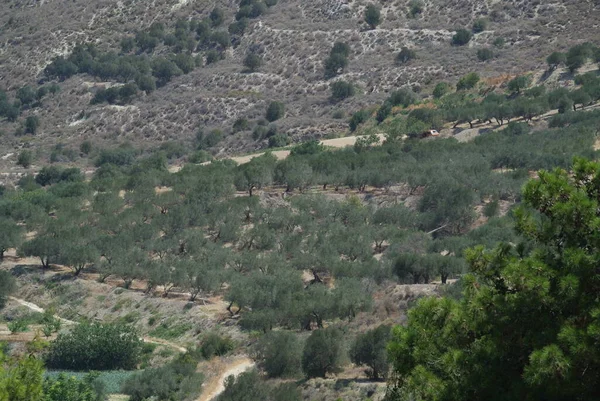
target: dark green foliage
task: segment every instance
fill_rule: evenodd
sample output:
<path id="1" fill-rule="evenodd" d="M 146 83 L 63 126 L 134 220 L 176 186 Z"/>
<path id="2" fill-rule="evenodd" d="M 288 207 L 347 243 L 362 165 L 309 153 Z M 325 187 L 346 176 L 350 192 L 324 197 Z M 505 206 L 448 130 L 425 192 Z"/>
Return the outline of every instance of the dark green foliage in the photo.
<path id="1" fill-rule="evenodd" d="M 331 78 L 337 75 L 344 70 L 348 64 L 348 59 L 350 52 L 350 47 L 346 43 L 340 42 L 335 42 L 330 53 L 329 57 L 325 61 L 324 65 L 325 71 L 325 78 Z"/>
<path id="2" fill-rule="evenodd" d="M 154 59 L 152 63 L 152 73 L 157 79 L 157 86 L 162 86 L 169 82 L 172 78 L 183 74 L 183 71 L 173 62 L 163 57 L 159 57 Z"/>
<path id="3" fill-rule="evenodd" d="M 17 161 L 17 165 L 19 165 L 27 169 L 31 165 L 33 158 L 32 152 L 28 150 L 24 150 L 19 153 Z"/>
<path id="4" fill-rule="evenodd" d="M 25 130 L 25 133 L 31 134 L 35 135 L 37 132 L 40 125 L 40 121 L 39 117 L 35 116 L 28 116 L 25 120 L 24 126 Z"/>
<path id="5" fill-rule="evenodd" d="M 451 85 L 445 82 L 439 82 L 435 87 L 432 94 L 433 94 L 434 98 L 438 99 L 443 97 L 445 95 L 451 91 Z"/>
<path id="6" fill-rule="evenodd" d="M 215 7 L 211 12 L 209 16 L 209 18 L 213 27 L 217 27 L 223 24 L 225 17 L 223 10 L 217 7 Z"/>
<path id="7" fill-rule="evenodd" d="M 485 31 L 487 28 L 488 21 L 486 19 L 480 18 L 479 17 L 473 24 L 472 29 L 473 33 L 479 33 Z"/>
<path id="8" fill-rule="evenodd" d="M 285 111 L 285 107 L 283 103 L 281 102 L 276 101 L 272 101 L 269 105 L 266 111 L 265 117 L 269 122 L 273 122 L 284 117 Z"/>
<path id="9" fill-rule="evenodd" d="M 48 367 L 59 369 L 82 370 L 99 370 L 134 369 L 140 357 L 142 342 L 136 332 L 131 327 L 115 324 L 84 323 L 74 327 L 70 333 L 65 334 L 61 333 L 51 344 L 46 357 L 46 362 Z"/>
<path id="10" fill-rule="evenodd" d="M 199 164 L 212 160 L 212 156 L 207 152 L 203 150 L 199 150 L 191 154 L 188 159 L 188 162 L 196 164 Z"/>
<path id="11" fill-rule="evenodd" d="M 138 86 L 132 82 L 118 87 L 111 87 L 107 89 L 99 89 L 95 94 L 90 103 L 95 104 L 106 102 L 110 104 L 126 104 L 132 101 L 137 94 Z M 145 91 L 153 91 L 153 85 L 144 78 L 140 78 L 141 82 L 145 89 Z M 149 77 L 147 78 L 151 79 L 153 78 Z"/>
<path id="12" fill-rule="evenodd" d="M 597 184 L 588 177 L 599 175 L 600 165 L 576 158 L 573 173 L 560 170 L 539 173 L 540 179 L 530 181 L 524 188 L 525 205 L 515 213 L 515 224 L 518 234 L 531 241 L 534 248 L 505 242 L 490 250 L 480 246 L 466 252 L 471 273 L 462 278 L 463 291 L 461 300 L 442 298 L 424 298 L 409 313 L 408 325 L 395 327 L 389 348 L 395 377 L 386 397 L 390 400 L 423 399 L 473 399 L 504 400 L 508 399 L 583 400 L 593 399 L 597 393 L 597 380 L 600 370 L 600 359 L 593 339 L 597 323 L 584 316 L 592 316 L 598 308 L 597 250 L 590 227 L 597 221 Z"/>
<path id="13" fill-rule="evenodd" d="M 594 57 L 597 48 L 592 44 L 588 42 L 570 48 L 566 55 L 566 64 L 570 72 L 573 73 L 577 71 L 581 67 L 590 59 Z"/>
<path id="14" fill-rule="evenodd" d="M 401 50 L 396 57 L 396 62 L 399 64 L 403 65 L 408 63 L 412 60 L 417 58 L 417 54 L 416 51 L 407 47 L 402 47 Z"/>
<path id="15" fill-rule="evenodd" d="M 484 206 L 483 213 L 486 217 L 490 218 L 494 217 L 498 214 L 499 210 L 499 204 L 497 200 L 492 200 Z"/>
<path id="16" fill-rule="evenodd" d="M 198 145 L 198 150 L 211 148 L 217 145 L 223 140 L 224 136 L 223 132 L 217 129 L 211 131 L 207 134 L 197 135 Z"/>
<path id="17" fill-rule="evenodd" d="M 200 373 L 196 373 L 196 368 L 197 362 L 188 354 L 177 357 L 173 362 L 158 368 L 150 368 L 131 376 L 123 383 L 121 391 L 130 396 L 130 401 L 142 401 L 155 398 L 159 400 L 178 401 L 182 401 L 192 399 L 200 393 L 203 377 Z"/>
<path id="18" fill-rule="evenodd" d="M 224 58 L 221 52 L 220 52 L 216 50 L 209 50 L 206 54 L 206 64 L 209 65 L 215 63 L 220 60 Z"/>
<path id="19" fill-rule="evenodd" d="M 243 62 L 244 66 L 246 67 L 249 72 L 254 72 L 258 70 L 262 65 L 263 61 L 261 56 L 253 52 L 249 52 L 246 56 Z"/>
<path id="20" fill-rule="evenodd" d="M 91 142 L 87 140 L 85 141 L 83 141 L 80 146 L 80 152 L 86 155 L 88 155 L 91 153 L 93 146 Z"/>
<path id="21" fill-rule="evenodd" d="M 78 168 L 71 168 L 63 169 L 56 166 L 50 166 L 48 167 L 43 167 L 36 176 L 35 179 L 39 185 L 44 186 L 55 184 L 61 182 L 78 182 L 83 181 L 83 176 Z"/>
<path id="22" fill-rule="evenodd" d="M 463 46 L 467 44 L 468 44 L 472 37 L 472 33 L 468 30 L 464 29 L 458 29 L 452 38 L 452 45 L 457 46 Z"/>
<path id="23" fill-rule="evenodd" d="M 286 383 L 276 386 L 272 386 L 267 382 L 263 381 L 256 370 L 252 370 L 241 374 L 236 378 L 232 375 L 226 380 L 225 389 L 216 399 L 218 401 L 302 401 L 302 396 L 294 383 Z"/>
<path id="24" fill-rule="evenodd" d="M 555 70 L 558 66 L 565 63 L 567 59 L 565 54 L 560 52 L 554 52 L 549 56 L 548 56 L 546 60 L 548 65 L 551 70 Z"/>
<path id="25" fill-rule="evenodd" d="M 514 93 L 519 93 L 524 89 L 528 87 L 530 82 L 530 77 L 528 76 L 520 76 L 515 78 L 508 82 L 508 90 Z"/>
<path id="26" fill-rule="evenodd" d="M 200 353 L 204 359 L 210 359 L 215 356 L 223 356 L 233 350 L 235 346 L 234 342 L 228 337 L 223 337 L 216 333 L 211 332 L 205 335 L 201 343 L 200 348 Z"/>
<path id="27" fill-rule="evenodd" d="M 230 24 L 228 28 L 228 32 L 232 35 L 236 35 L 240 36 L 243 35 L 249 23 L 249 19 L 244 17 L 237 21 Z"/>
<path id="28" fill-rule="evenodd" d="M 264 139 L 267 135 L 268 131 L 269 131 L 267 127 L 261 125 L 257 125 L 254 129 L 252 133 L 252 138 L 255 140 L 260 140 Z"/>
<path id="29" fill-rule="evenodd" d="M 141 31 L 136 33 L 135 40 L 137 47 L 143 52 L 151 53 L 154 49 L 159 43 L 159 39 L 155 36 L 153 36 L 146 32 Z"/>
<path id="30" fill-rule="evenodd" d="M 386 378 L 389 367 L 386 348 L 387 343 L 391 336 L 391 327 L 386 325 L 381 326 L 358 335 L 351 347 L 350 352 L 350 357 L 353 363 L 357 365 L 365 365 L 369 367 L 366 372 L 368 377 L 373 379 Z"/>
<path id="31" fill-rule="evenodd" d="M 479 82 L 480 78 L 478 74 L 474 72 L 467 74 L 461 78 L 458 82 L 456 86 L 457 90 L 466 90 L 474 88 L 477 84 Z"/>
<path id="32" fill-rule="evenodd" d="M 351 118 L 349 122 L 349 127 L 351 132 L 355 131 L 358 127 L 361 124 L 365 122 L 369 119 L 370 115 L 369 111 L 364 110 L 360 110 L 360 111 L 354 113 Z"/>
<path id="33" fill-rule="evenodd" d="M 302 143 L 293 147 L 290 152 L 290 156 L 305 155 L 313 155 L 321 152 L 325 150 L 325 147 L 317 140 L 311 140 Z"/>
<path id="34" fill-rule="evenodd" d="M 235 185 L 238 190 L 248 191 L 250 197 L 252 195 L 254 189 L 260 189 L 265 186 L 270 185 L 273 181 L 274 170 L 276 162 L 276 158 L 268 152 L 261 156 L 253 158 L 250 162 L 240 166 L 238 166 L 234 180 Z"/>
<path id="35" fill-rule="evenodd" d="M 97 380 L 99 374 L 91 373 L 85 376 L 81 379 L 61 373 L 55 378 L 46 378 L 43 385 L 44 401 L 103 401 L 106 397 L 103 388 L 103 383 Z"/>
<path id="36" fill-rule="evenodd" d="M 223 50 L 231 46 L 231 40 L 228 32 L 222 31 L 217 31 L 212 33 L 210 37 L 210 41 L 216 45 L 221 50 Z"/>
<path id="37" fill-rule="evenodd" d="M 343 335 L 339 329 L 330 326 L 329 328 L 316 330 L 310 335 L 306 341 L 302 357 L 302 370 L 308 378 L 317 377 L 325 378 L 328 373 L 337 373 L 340 369 Z"/>
<path id="38" fill-rule="evenodd" d="M 367 5 L 365 12 L 364 18 L 366 23 L 368 24 L 371 29 L 375 29 L 377 25 L 379 25 L 381 21 L 381 12 L 379 7 L 372 3 Z"/>
<path id="39" fill-rule="evenodd" d="M 232 127 L 233 134 L 234 133 L 240 132 L 242 131 L 246 131 L 250 129 L 250 122 L 245 118 L 238 118 L 234 123 Z"/>
<path id="40" fill-rule="evenodd" d="M 22 105 L 26 106 L 32 104 L 37 98 L 37 94 L 35 90 L 30 86 L 27 85 L 22 87 L 17 91 L 16 96 L 18 98 Z"/>
<path id="41" fill-rule="evenodd" d="M 409 18 L 415 18 L 423 13 L 424 5 L 421 0 L 411 0 L 408 4 L 409 9 L 408 14 Z"/>
<path id="42" fill-rule="evenodd" d="M 324 64 L 325 72 L 325 78 L 331 78 L 338 75 L 347 67 L 348 63 L 348 59 L 343 54 L 339 53 L 332 53 L 326 60 Z"/>
<path id="43" fill-rule="evenodd" d="M 388 102 L 384 102 L 384 104 L 380 106 L 378 110 L 376 115 L 376 119 L 378 123 L 382 123 L 391 113 L 392 109 L 392 104 Z"/>
<path id="44" fill-rule="evenodd" d="M 508 123 L 507 127 L 506 127 L 504 132 L 506 135 L 510 135 L 515 136 L 524 135 L 530 132 L 531 130 L 527 123 L 519 122 L 513 122 L 515 121 Z"/>
<path id="45" fill-rule="evenodd" d="M 572 101 L 573 103 L 573 108 L 574 112 L 577 108 L 577 105 L 581 105 L 581 109 L 582 108 L 591 103 L 592 99 L 590 95 L 583 89 L 579 89 L 572 92 L 570 92 L 569 97 Z"/>
<path id="46" fill-rule="evenodd" d="M 295 377 L 301 370 L 301 364 L 302 350 L 301 343 L 294 333 L 283 331 L 278 332 L 272 332 L 268 333 L 261 338 L 256 345 L 254 358 L 257 362 L 260 368 L 265 371 L 269 378 L 284 377 Z"/>
<path id="47" fill-rule="evenodd" d="M 491 49 L 487 48 L 482 48 L 484 49 L 478 49 L 477 52 L 477 56 L 480 61 L 486 61 L 490 60 L 494 58 L 494 53 Z"/>
<path id="48" fill-rule="evenodd" d="M 124 53 L 129 53 L 133 50 L 136 45 L 135 39 L 132 37 L 126 37 L 120 40 L 121 51 Z"/>
<path id="49" fill-rule="evenodd" d="M 283 147 L 287 146 L 290 142 L 290 139 L 288 135 L 284 133 L 278 133 L 268 138 L 268 144 L 269 148 L 274 148 Z"/>
<path id="50" fill-rule="evenodd" d="M 413 91 L 405 89 L 401 89 L 393 92 L 392 93 L 387 100 L 388 104 L 389 103 L 393 106 L 398 106 L 407 107 L 417 102 L 418 99 L 416 94 Z"/>
<path id="51" fill-rule="evenodd" d="M 330 52 L 330 54 L 340 54 L 345 57 L 349 57 L 350 53 L 350 48 L 348 44 L 343 42 L 335 42 Z"/>
<path id="52" fill-rule="evenodd" d="M 340 101 L 348 98 L 354 96 L 355 92 L 355 88 L 353 84 L 345 81 L 336 81 L 330 85 L 331 93 L 331 99 L 334 101 Z"/>
<path id="53" fill-rule="evenodd" d="M 79 69 L 77 65 L 73 62 L 62 57 L 57 57 L 45 68 L 44 73 L 49 77 L 53 78 L 57 78 L 61 81 L 63 81 L 78 73 Z"/>
<path id="54" fill-rule="evenodd" d="M 16 282 L 13 276 L 8 271 L 2 270 L 0 272 L 0 309 L 4 307 L 7 297 L 12 294 L 16 287 Z"/>
<path id="55" fill-rule="evenodd" d="M 96 167 L 100 167 L 106 164 L 112 164 L 118 166 L 124 166 L 131 165 L 135 158 L 136 152 L 133 148 L 122 147 L 121 148 L 109 149 L 101 150 L 99 155 L 95 162 Z"/>
<path id="56" fill-rule="evenodd" d="M 22 240 L 22 228 L 18 225 L 11 219 L 0 217 L 0 261 L 2 260 L 6 251 L 10 248 L 17 248 L 20 244 Z M 5 275 L 4 279 L 8 280 Z"/>
<path id="57" fill-rule="evenodd" d="M 505 39 L 501 37 L 498 37 L 494 39 L 493 44 L 495 47 L 500 48 L 504 47 L 505 43 L 506 43 Z"/>

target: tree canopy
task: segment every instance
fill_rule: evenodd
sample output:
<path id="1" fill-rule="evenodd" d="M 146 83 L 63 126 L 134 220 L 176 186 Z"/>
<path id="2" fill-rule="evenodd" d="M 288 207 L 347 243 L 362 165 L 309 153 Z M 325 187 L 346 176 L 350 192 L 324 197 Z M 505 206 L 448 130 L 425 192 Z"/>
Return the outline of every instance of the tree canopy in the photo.
<path id="1" fill-rule="evenodd" d="M 600 164 L 576 158 L 572 172 L 560 169 L 539 172 L 539 179 L 530 181 L 524 189 L 524 204 L 516 213 L 516 229 L 534 248 L 524 255 L 517 244 L 504 243 L 491 250 L 478 246 L 467 252 L 471 273 L 464 278 L 464 288 L 461 300 L 427 298 L 420 301 L 410 313 L 407 327 L 395 327 L 389 349 L 394 371 L 394 381 L 388 393 L 388 400 L 441 400 L 474 399 L 504 400 L 508 399 L 587 400 L 597 397 L 597 384 L 600 379 L 600 354 L 597 345 L 600 276 L 597 269 L 600 251 L 595 227 L 600 223 L 598 203 Z"/>

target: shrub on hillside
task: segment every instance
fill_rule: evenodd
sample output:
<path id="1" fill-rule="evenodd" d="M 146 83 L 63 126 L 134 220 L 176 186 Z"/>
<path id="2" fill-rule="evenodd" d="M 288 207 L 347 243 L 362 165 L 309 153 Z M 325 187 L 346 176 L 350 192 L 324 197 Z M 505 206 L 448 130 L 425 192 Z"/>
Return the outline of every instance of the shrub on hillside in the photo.
<path id="1" fill-rule="evenodd" d="M 474 72 L 467 74 L 460 79 L 457 84 L 456 87 L 457 90 L 466 90 L 474 88 L 477 84 L 479 82 L 480 78 L 478 74 Z"/>
<path id="2" fill-rule="evenodd" d="M 331 99 L 334 101 L 340 101 L 350 97 L 354 96 L 355 92 L 355 87 L 351 83 L 344 81 L 337 81 L 332 83 L 330 87 L 331 91 Z"/>
<path id="3" fill-rule="evenodd" d="M 246 67 L 249 72 L 253 72 L 257 71 L 260 67 L 262 65 L 263 61 L 261 56 L 253 52 L 249 52 L 251 53 L 248 53 L 243 62 L 244 66 Z"/>
<path id="4" fill-rule="evenodd" d="M 267 382 L 263 381 L 256 369 L 242 373 L 238 377 L 230 376 L 226 381 L 224 390 L 218 397 L 216 401 L 300 401 L 303 399 L 300 392 L 294 383 L 286 383 L 276 386 L 272 386 Z"/>
<path id="5" fill-rule="evenodd" d="M 7 271 L 2 270 L 0 273 L 0 309 L 4 307 L 7 297 L 14 291 L 16 287 L 16 283 L 13 276 Z"/>
<path id="6" fill-rule="evenodd" d="M 202 374 L 196 372 L 196 368 L 197 362 L 188 354 L 180 356 L 172 362 L 164 366 L 157 368 L 151 368 L 132 375 L 122 385 L 121 391 L 130 396 L 130 401 L 158 400 L 181 401 L 192 399 L 200 392 L 203 379 Z"/>
<path id="7" fill-rule="evenodd" d="M 463 46 L 467 44 L 468 44 L 472 37 L 472 33 L 469 31 L 465 29 L 458 29 L 452 38 L 452 45 L 457 46 Z"/>
<path id="8" fill-rule="evenodd" d="M 352 116 L 349 122 L 349 127 L 351 132 L 353 132 L 357 129 L 359 125 L 365 122 L 369 119 L 370 115 L 370 113 L 366 110 L 362 110 L 355 112 Z"/>
<path id="9" fill-rule="evenodd" d="M 272 331 L 263 336 L 258 342 L 255 348 L 255 358 L 262 370 L 266 372 L 268 376 L 272 378 L 279 377 L 292 377 L 300 373 L 302 351 L 300 342 L 295 334 L 287 331 L 274 332 Z"/>
<path id="10" fill-rule="evenodd" d="M 408 17 L 411 18 L 415 18 L 421 14 L 422 14 L 424 7 L 424 3 L 420 0 L 411 0 L 408 5 L 409 8 L 408 13 Z"/>
<path id="11" fill-rule="evenodd" d="M 487 28 L 487 20 L 482 18 L 478 18 L 473 24 L 472 29 L 473 33 L 479 33 L 485 31 Z"/>
<path id="12" fill-rule="evenodd" d="M 228 337 L 223 337 L 216 333 L 208 333 L 204 338 L 199 349 L 200 353 L 204 359 L 209 359 L 215 356 L 222 356 L 233 350 L 235 346 L 234 342 Z"/>
<path id="13" fill-rule="evenodd" d="M 132 369 L 136 367 L 141 354 L 142 342 L 137 333 L 132 327 L 119 324 L 84 323 L 73 328 L 72 332 L 59 334 L 56 340 L 52 342 L 46 356 L 46 363 L 49 368 L 75 370 L 99 370 Z"/>
<path id="14" fill-rule="evenodd" d="M 272 122 L 284 117 L 285 109 L 285 107 L 283 103 L 275 101 L 272 101 L 269 105 L 267 109 L 265 117 L 270 122 Z"/>
<path id="15" fill-rule="evenodd" d="M 445 82 L 439 82 L 435 87 L 432 94 L 433 94 L 434 98 L 438 99 L 442 97 L 451 91 L 451 85 Z"/>
<path id="16" fill-rule="evenodd" d="M 271 148 L 285 147 L 286 146 L 290 143 L 290 139 L 288 135 L 284 133 L 278 133 L 274 135 L 269 137 L 268 142 L 268 147 Z"/>
<path id="17" fill-rule="evenodd" d="M 303 371 L 308 378 L 319 377 L 325 378 L 328 373 L 334 373 L 339 371 L 340 367 L 342 352 L 342 343 L 343 337 L 342 333 L 339 329 L 332 327 L 327 328 L 314 331 L 308 338 L 305 344 L 302 357 L 302 367 Z"/>
<path id="18" fill-rule="evenodd" d="M 402 47 L 396 58 L 396 62 L 399 64 L 406 64 L 417 57 L 416 51 L 407 47 Z"/>
<path id="19" fill-rule="evenodd" d="M 477 56 L 479 60 L 480 61 L 486 61 L 490 60 L 494 57 L 494 53 L 491 49 L 487 48 L 482 48 L 484 49 L 478 49 L 477 52 Z"/>
<path id="20" fill-rule="evenodd" d="M 381 20 L 381 15 L 380 8 L 377 6 L 373 4 L 369 4 L 366 8 L 364 17 L 365 21 L 369 26 L 373 30 L 376 26 L 380 24 Z"/>
<path id="21" fill-rule="evenodd" d="M 358 335 L 350 350 L 350 357 L 353 363 L 360 365 L 364 365 L 368 366 L 366 373 L 368 377 L 373 379 L 386 378 L 389 366 L 386 347 L 387 343 L 391 336 L 391 326 L 382 325 L 381 326 Z"/>
<path id="22" fill-rule="evenodd" d="M 17 161 L 17 165 L 19 165 L 23 167 L 23 168 L 27 168 L 31 165 L 33 157 L 32 152 L 28 150 L 24 150 L 19 153 Z"/>

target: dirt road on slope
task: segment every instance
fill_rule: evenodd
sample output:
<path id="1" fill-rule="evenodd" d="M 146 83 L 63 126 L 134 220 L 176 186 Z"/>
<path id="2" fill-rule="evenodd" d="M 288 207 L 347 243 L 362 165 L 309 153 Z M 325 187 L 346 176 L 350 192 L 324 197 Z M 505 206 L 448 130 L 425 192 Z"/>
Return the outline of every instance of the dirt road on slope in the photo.
<path id="1" fill-rule="evenodd" d="M 242 373 L 249 370 L 255 366 L 254 362 L 250 359 L 246 357 L 242 357 L 232 361 L 221 367 L 216 375 L 208 380 L 203 386 L 203 390 L 202 394 L 197 401 L 211 401 L 213 400 L 224 391 L 226 379 L 230 376 L 236 377 Z"/>
<path id="2" fill-rule="evenodd" d="M 338 148 L 343 148 L 347 146 L 353 146 L 359 138 L 363 138 L 365 136 L 348 136 L 350 137 L 335 138 L 321 141 L 321 144 L 327 147 Z M 229 158 L 239 164 L 244 164 L 256 157 L 260 157 L 266 153 L 266 151 L 257 153 L 240 156 L 231 157 Z M 279 150 L 270 152 L 279 160 L 287 158 L 290 154 L 290 150 Z M 183 165 L 174 165 L 169 167 L 169 172 L 174 173 L 180 171 L 183 167 Z M 385 134 L 378 134 L 379 139 L 381 144 L 385 139 Z M 204 164 L 208 164 L 211 162 L 206 162 Z"/>

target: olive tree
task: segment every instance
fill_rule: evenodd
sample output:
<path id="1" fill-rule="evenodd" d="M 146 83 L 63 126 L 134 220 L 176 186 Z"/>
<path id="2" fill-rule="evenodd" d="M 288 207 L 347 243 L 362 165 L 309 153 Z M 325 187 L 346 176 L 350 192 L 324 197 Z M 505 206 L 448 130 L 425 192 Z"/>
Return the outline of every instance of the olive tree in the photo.
<path id="1" fill-rule="evenodd" d="M 387 343 L 391 336 L 391 327 L 386 325 L 381 326 L 358 335 L 351 347 L 350 352 L 350 357 L 352 362 L 358 365 L 364 365 L 368 366 L 366 373 L 368 377 L 373 379 L 386 378 L 389 367 L 386 348 Z"/>
<path id="2" fill-rule="evenodd" d="M 342 345 L 343 336 L 340 330 L 333 327 L 320 329 L 313 332 L 306 341 L 302 357 L 302 368 L 305 374 L 308 378 L 319 377 L 325 378 L 328 373 L 335 373 L 340 371 L 341 367 Z"/>

